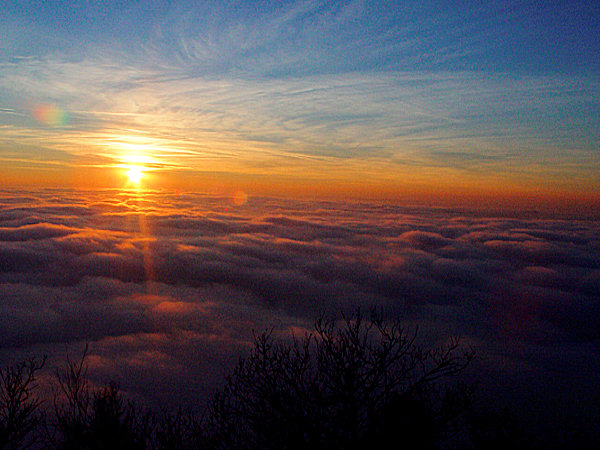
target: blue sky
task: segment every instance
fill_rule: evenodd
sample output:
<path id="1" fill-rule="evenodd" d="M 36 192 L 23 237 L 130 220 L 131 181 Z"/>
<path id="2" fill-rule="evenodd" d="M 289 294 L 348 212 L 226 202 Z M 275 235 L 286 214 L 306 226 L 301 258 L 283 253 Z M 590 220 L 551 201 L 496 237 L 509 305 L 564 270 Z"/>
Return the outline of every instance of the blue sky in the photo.
<path id="1" fill-rule="evenodd" d="M 558 188 L 598 187 L 600 120 L 600 24 L 600 6 L 595 2 L 379 2 L 372 1 L 204 2 L 48 2 L 8 1 L 0 9 L 0 141 L 0 156 L 12 171 L 19 170 L 14 160 L 39 164 L 83 164 L 108 167 L 123 159 L 123 147 L 135 153 L 135 158 L 152 166 L 188 171 L 214 170 L 239 174 L 312 174 L 313 178 L 332 181 L 365 172 L 368 179 L 396 182 L 394 173 L 427 184 L 443 170 L 443 176 L 473 184 L 520 180 L 531 188 L 558 183 Z M 31 118 L 36 105 L 51 105 L 68 117 L 57 126 Z"/>
<path id="2" fill-rule="evenodd" d="M 472 70 L 490 72 L 595 74 L 600 69 L 599 18 L 600 8 L 596 2 L 571 1 L 517 2 L 513 1 L 419 2 L 410 1 L 388 2 L 358 1 L 325 2 L 321 1 L 177 2 L 137 1 L 33 1 L 3 2 L 3 25 L 8 37 L 2 47 L 2 57 L 31 56 L 39 57 L 57 53 L 75 60 L 92 51 L 116 51 L 134 59 L 156 50 L 158 62 L 174 62 L 184 57 L 211 60 L 215 65 L 204 70 L 278 76 L 358 70 Z M 258 63 L 285 55 L 297 63 L 286 68 L 285 60 L 278 63 L 279 68 L 266 67 L 262 69 Z M 200 43 L 205 44 L 203 51 L 194 52 Z"/>

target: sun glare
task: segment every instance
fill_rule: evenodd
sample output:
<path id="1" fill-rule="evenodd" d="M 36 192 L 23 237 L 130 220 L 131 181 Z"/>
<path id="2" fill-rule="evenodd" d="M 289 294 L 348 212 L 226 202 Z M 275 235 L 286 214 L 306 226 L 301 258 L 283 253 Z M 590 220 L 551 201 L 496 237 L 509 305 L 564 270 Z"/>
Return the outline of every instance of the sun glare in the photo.
<path id="1" fill-rule="evenodd" d="M 143 177 L 144 171 L 143 173 L 143 168 L 138 166 L 130 166 L 127 171 L 127 176 L 129 181 L 136 185 L 140 183 L 140 182 Z"/>

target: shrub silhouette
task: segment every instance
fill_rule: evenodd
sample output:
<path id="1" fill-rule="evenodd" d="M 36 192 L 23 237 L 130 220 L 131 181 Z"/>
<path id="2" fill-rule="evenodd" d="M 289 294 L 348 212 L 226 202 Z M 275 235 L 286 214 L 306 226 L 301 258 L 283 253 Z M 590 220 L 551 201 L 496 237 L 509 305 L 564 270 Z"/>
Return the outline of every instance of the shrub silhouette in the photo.
<path id="1" fill-rule="evenodd" d="M 372 313 L 368 320 L 359 312 L 351 317 L 345 317 L 340 324 L 322 316 L 315 321 L 313 331 L 288 343 L 276 341 L 269 332 L 257 336 L 249 356 L 241 360 L 222 388 L 215 395 L 207 413 L 203 429 L 208 447 L 251 449 L 317 448 L 397 448 L 400 441 L 408 448 L 432 448 L 462 429 L 461 418 L 469 403 L 471 392 L 464 384 L 448 388 L 444 381 L 463 372 L 475 355 L 471 350 L 460 352 L 459 341 L 454 338 L 441 347 L 425 350 L 415 344 L 416 332 L 409 334 L 399 321 L 385 321 L 381 315 Z"/>

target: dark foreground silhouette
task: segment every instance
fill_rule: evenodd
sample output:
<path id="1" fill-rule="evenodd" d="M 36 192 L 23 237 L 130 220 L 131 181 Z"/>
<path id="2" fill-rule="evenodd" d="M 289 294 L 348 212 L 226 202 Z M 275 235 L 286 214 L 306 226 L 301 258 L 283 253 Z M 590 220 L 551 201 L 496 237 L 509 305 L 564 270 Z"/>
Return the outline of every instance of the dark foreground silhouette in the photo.
<path id="1" fill-rule="evenodd" d="M 116 384 L 111 383 L 100 389 L 91 389 L 88 383 L 86 361 L 87 349 L 78 361 L 68 359 L 64 368 L 56 372 L 56 387 L 52 406 L 43 404 L 37 396 L 36 375 L 45 362 L 33 359 L 0 371 L 0 448 L 113 449 L 348 449 L 527 448 L 518 427 L 507 414 L 476 414 L 474 407 L 474 388 L 460 381 L 460 376 L 474 357 L 473 350 L 463 350 L 458 339 L 451 339 L 443 346 L 425 349 L 416 345 L 416 332 L 409 333 L 398 321 L 387 321 L 374 312 L 367 318 L 358 312 L 339 321 L 320 317 L 315 321 L 313 330 L 300 337 L 277 341 L 269 332 L 256 336 L 252 351 L 236 367 L 213 396 L 209 407 L 200 414 L 177 412 L 158 413 L 142 409 L 124 397 Z"/>

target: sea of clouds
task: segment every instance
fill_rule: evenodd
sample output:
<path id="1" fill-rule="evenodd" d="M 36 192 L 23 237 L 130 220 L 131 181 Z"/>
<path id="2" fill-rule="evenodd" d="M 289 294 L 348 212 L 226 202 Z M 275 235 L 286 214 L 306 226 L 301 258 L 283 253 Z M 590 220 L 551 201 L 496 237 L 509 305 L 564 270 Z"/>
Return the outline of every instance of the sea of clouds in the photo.
<path id="1" fill-rule="evenodd" d="M 479 355 L 469 374 L 480 383 L 483 396 L 535 420 L 588 429 L 599 428 L 600 387 L 595 384 L 600 367 L 600 223 L 592 220 L 564 220 L 527 214 L 485 214 L 434 207 L 250 197 L 243 206 L 225 196 L 186 193 L 6 189 L 0 191 L 0 365 L 8 364 L 33 354 L 49 354 L 48 369 L 63 363 L 65 352 L 77 357 L 86 343 L 90 343 L 90 377 L 99 383 L 115 378 L 129 395 L 151 405 L 200 406 L 253 341 L 253 333 L 272 328 L 277 335 L 301 334 L 319 311 L 335 312 L 378 307 L 388 315 L 401 317 L 410 328 L 418 326 L 423 342 L 438 343 L 456 334 Z"/>

